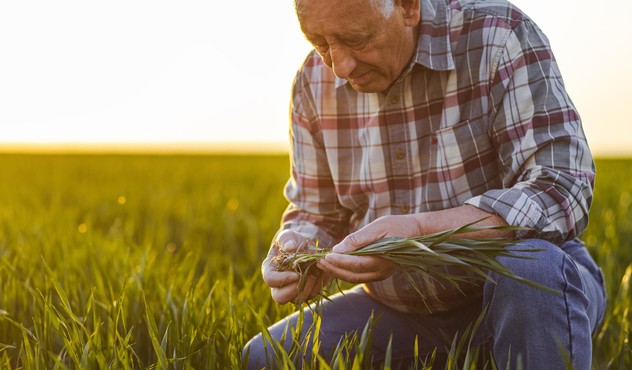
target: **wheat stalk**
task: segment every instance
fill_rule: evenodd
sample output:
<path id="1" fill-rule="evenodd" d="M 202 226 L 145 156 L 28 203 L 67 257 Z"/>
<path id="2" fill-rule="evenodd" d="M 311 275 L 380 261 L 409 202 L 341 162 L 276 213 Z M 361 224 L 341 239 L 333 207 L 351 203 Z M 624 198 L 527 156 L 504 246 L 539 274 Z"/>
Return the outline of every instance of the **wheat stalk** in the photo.
<path id="1" fill-rule="evenodd" d="M 439 266 L 457 266 L 472 273 L 482 281 L 491 279 L 489 273 L 494 272 L 532 287 L 553 293 L 559 293 L 559 291 L 540 285 L 516 275 L 496 259 L 501 256 L 513 258 L 532 259 L 528 257 L 511 253 L 517 249 L 508 249 L 521 241 L 501 238 L 469 238 L 457 237 L 461 234 L 486 230 L 509 231 L 526 230 L 525 228 L 510 226 L 473 226 L 477 221 L 460 227 L 428 235 L 407 238 L 391 237 L 384 238 L 346 254 L 360 256 L 378 256 L 393 262 L 406 276 L 423 301 L 426 302 L 427 297 L 417 286 L 410 273 L 415 273 L 429 281 L 452 284 L 458 289 L 460 283 L 466 282 L 466 277 L 442 273 L 433 267 Z M 294 252 L 287 252 L 280 248 L 280 253 L 272 260 L 280 271 L 294 271 L 300 274 L 299 293 L 303 290 L 308 275 L 317 275 L 321 272 L 315 265 L 318 261 L 326 256 L 331 250 L 307 245 L 310 240 L 306 240 Z M 520 251 L 536 253 L 542 249 L 520 249 Z"/>

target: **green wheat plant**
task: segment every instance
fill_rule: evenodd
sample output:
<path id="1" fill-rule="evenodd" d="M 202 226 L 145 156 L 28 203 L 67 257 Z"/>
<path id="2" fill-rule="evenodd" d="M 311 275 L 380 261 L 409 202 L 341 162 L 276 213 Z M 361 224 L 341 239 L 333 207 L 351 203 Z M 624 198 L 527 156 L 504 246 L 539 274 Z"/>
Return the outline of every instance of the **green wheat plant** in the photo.
<path id="1" fill-rule="evenodd" d="M 471 276 L 449 274 L 436 268 L 440 266 L 454 266 L 459 267 L 480 281 L 493 279 L 488 273 L 492 272 L 515 280 L 532 287 L 554 293 L 559 293 L 559 291 L 540 285 L 515 274 L 496 259 L 500 257 L 521 258 L 533 258 L 528 256 L 511 253 L 516 251 L 527 252 L 536 254 L 541 249 L 511 249 L 520 241 L 500 237 L 488 238 L 470 238 L 458 237 L 463 234 L 487 230 L 504 231 L 513 231 L 526 230 L 525 228 L 510 226 L 473 226 L 482 219 L 459 227 L 427 235 L 406 238 L 398 237 L 386 237 L 356 250 L 345 253 L 356 256 L 376 256 L 384 258 L 395 264 L 404 274 L 424 302 L 429 298 L 416 284 L 412 274 L 416 274 L 426 281 L 441 285 L 450 284 L 459 289 L 461 283 L 472 283 Z M 294 271 L 300 274 L 299 290 L 303 289 L 307 276 L 320 274 L 315 264 L 330 253 L 329 249 L 308 246 L 308 239 L 295 250 L 290 252 L 282 250 L 273 260 L 280 271 Z"/>
<path id="2" fill-rule="evenodd" d="M 253 336 L 297 310 L 294 305 L 277 305 L 260 274 L 261 261 L 265 259 L 287 202 L 281 193 L 290 169 L 287 155 L 51 155 L 1 154 L 0 159 L 0 321 L 0 369 L 161 369 L 196 369 L 205 370 L 241 368 L 243 346 Z M 580 236 L 603 271 L 608 301 L 602 325 L 596 329 L 593 343 L 592 370 L 632 369 L 632 176 L 632 159 L 597 160 L 598 173 L 588 229 Z M 345 370 L 371 360 L 369 341 L 371 326 L 364 337 L 362 329 L 343 338 L 330 358 L 315 356 L 304 368 Z M 411 355 L 421 360 L 412 369 L 443 368 L 446 348 L 429 349 L 414 341 L 410 345 Z M 459 359 L 464 350 L 472 358 L 477 350 L 457 340 L 445 370 L 495 369 L 493 361 L 474 367 Z M 283 359 L 314 350 L 298 342 L 296 351 L 275 347 Z M 422 243 L 436 254 L 444 253 L 442 247 L 427 241 Z M 447 242 L 455 245 L 468 234 L 454 234 Z M 538 258 L 538 253 L 519 252 L 523 256 Z M 507 245 L 503 251 L 521 249 L 516 245 Z M 462 256 L 482 259 L 472 251 Z M 283 362 L 287 368 L 297 368 L 292 361 Z M 479 356 L 489 355 L 482 348 Z"/>

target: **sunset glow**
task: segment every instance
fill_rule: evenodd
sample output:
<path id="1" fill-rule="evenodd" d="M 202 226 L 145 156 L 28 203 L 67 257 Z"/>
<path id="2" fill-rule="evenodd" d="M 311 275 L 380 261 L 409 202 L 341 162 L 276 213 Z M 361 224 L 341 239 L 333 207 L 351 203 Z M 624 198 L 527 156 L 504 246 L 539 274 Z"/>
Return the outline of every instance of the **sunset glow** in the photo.
<path id="1" fill-rule="evenodd" d="M 300 32 L 291 1 L 205 2 L 127 1 L 117 0 L 101 3 L 62 0 L 54 2 L 37 1 L 3 2 L 0 6 L 0 92 L 0 150 L 9 151 L 20 148 L 93 150 L 100 148 L 168 148 L 185 151 L 239 150 L 286 151 L 290 86 L 296 70 L 310 48 Z M 632 123 L 626 108 L 632 82 L 632 70 L 627 66 L 632 57 L 625 16 L 632 11 L 632 4 L 619 0 L 603 9 L 586 0 L 576 1 L 570 9 L 567 2 L 547 2 L 543 0 L 515 0 L 516 4 L 528 13 L 549 36 L 569 91 L 582 116 L 589 141 L 596 154 L 632 154 Z"/>

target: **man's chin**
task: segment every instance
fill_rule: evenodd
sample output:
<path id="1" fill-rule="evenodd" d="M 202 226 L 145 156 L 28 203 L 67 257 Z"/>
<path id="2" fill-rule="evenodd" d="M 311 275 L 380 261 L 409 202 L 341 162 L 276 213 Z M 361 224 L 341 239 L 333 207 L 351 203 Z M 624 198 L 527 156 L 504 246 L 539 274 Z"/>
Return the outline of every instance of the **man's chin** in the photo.
<path id="1" fill-rule="evenodd" d="M 363 84 L 354 83 L 353 81 L 348 81 L 354 90 L 361 93 L 378 93 L 388 89 L 388 85 L 375 82 L 371 82 Z"/>

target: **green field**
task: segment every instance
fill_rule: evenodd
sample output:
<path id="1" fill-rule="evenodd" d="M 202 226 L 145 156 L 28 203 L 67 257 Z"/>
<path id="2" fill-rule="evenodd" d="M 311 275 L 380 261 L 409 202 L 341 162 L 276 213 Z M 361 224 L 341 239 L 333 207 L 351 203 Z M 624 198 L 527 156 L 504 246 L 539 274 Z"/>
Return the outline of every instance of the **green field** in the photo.
<path id="1" fill-rule="evenodd" d="M 281 190 L 288 176 L 287 156 L 120 156 L 0 155 L 0 348 L 0 368 L 48 369 L 55 368 L 132 368 L 223 369 L 240 367 L 241 348 L 252 335 L 292 311 L 293 307 L 275 305 L 258 271 L 285 205 Z M 599 160 L 597 187 L 588 230 L 582 236 L 606 275 L 609 301 L 605 324 L 595 338 L 594 369 L 632 369 L 631 313 L 632 237 L 632 160 Z"/>

